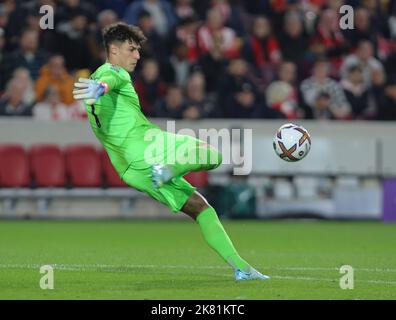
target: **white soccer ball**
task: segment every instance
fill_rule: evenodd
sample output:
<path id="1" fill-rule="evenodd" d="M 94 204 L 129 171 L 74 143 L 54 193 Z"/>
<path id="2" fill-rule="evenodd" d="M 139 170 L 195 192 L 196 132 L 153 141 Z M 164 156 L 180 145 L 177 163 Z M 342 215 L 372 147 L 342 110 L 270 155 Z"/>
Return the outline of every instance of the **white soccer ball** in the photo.
<path id="1" fill-rule="evenodd" d="M 309 153 L 311 146 L 311 139 L 310 135 L 306 129 L 301 126 L 296 125 L 291 123 L 288 123 L 281 126 L 276 132 L 273 139 L 273 147 L 277 155 L 283 160 L 290 162 L 294 162 L 298 161 L 302 159 Z"/>

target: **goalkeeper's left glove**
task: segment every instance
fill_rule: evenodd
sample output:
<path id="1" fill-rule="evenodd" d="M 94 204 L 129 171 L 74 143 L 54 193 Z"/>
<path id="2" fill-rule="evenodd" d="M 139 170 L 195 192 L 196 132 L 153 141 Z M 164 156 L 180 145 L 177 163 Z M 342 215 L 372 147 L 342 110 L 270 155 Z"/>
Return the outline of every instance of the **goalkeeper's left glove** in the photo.
<path id="1" fill-rule="evenodd" d="M 74 87 L 73 94 L 74 99 L 79 100 L 84 99 L 87 104 L 91 105 L 95 103 L 99 98 L 101 96 L 108 91 L 108 86 L 106 83 L 93 80 L 84 78 L 79 78 L 78 82 L 74 83 Z"/>

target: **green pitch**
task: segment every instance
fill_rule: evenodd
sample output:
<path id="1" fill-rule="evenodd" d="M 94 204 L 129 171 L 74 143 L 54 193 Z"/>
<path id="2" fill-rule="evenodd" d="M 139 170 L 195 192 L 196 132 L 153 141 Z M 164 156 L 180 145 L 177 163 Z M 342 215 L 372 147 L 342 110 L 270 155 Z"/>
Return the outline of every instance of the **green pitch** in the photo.
<path id="1" fill-rule="evenodd" d="M 190 221 L 128 221 L 0 221 L 0 299 L 7 299 L 396 299 L 396 224 L 386 224 L 367 222 L 269 221 L 224 221 L 224 225 L 242 256 L 261 271 L 271 276 L 270 281 L 235 282 L 230 269 L 205 243 L 196 225 Z M 354 290 L 341 290 L 339 284 L 341 276 L 339 269 L 343 264 L 354 267 Z M 39 284 L 42 275 L 39 271 L 41 265 L 52 265 L 54 269 L 54 290 L 41 290 Z"/>

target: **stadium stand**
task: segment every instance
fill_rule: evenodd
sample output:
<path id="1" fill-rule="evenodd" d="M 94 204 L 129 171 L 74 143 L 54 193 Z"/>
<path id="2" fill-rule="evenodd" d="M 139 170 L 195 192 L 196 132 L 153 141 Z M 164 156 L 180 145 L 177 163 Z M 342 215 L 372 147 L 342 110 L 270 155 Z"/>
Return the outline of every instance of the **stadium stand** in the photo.
<path id="1" fill-rule="evenodd" d="M 33 180 L 36 187 L 63 187 L 66 185 L 66 181 L 65 160 L 62 152 L 59 146 L 51 144 L 43 144 L 39 145 L 33 145 L 30 150 L 30 163 L 32 175 Z"/>

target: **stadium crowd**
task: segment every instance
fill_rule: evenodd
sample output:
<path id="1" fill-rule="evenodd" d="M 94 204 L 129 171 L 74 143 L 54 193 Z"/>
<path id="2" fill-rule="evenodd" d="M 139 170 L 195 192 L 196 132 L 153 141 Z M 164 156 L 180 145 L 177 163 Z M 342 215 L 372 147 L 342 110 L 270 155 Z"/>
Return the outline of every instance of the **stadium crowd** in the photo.
<path id="1" fill-rule="evenodd" d="M 172 0 L 32 0 L 28 1 L 4 0 L 0 2 L 0 116 L 31 116 L 39 119 L 60 120 L 86 117 L 84 106 L 72 98 L 73 82 L 80 77 L 87 77 L 106 60 L 100 31 L 110 24 L 120 20 L 137 25 L 143 30 L 148 39 L 141 51 L 141 60 L 132 77 L 144 113 L 150 117 L 169 117 L 178 119 L 223 118 L 259 118 L 365 120 L 396 120 L 396 0 Z M 341 30 L 339 8 L 346 3 L 354 8 L 354 29 Z M 45 4 L 54 8 L 54 29 L 42 29 L 39 23 L 44 14 L 39 10 Z"/>

